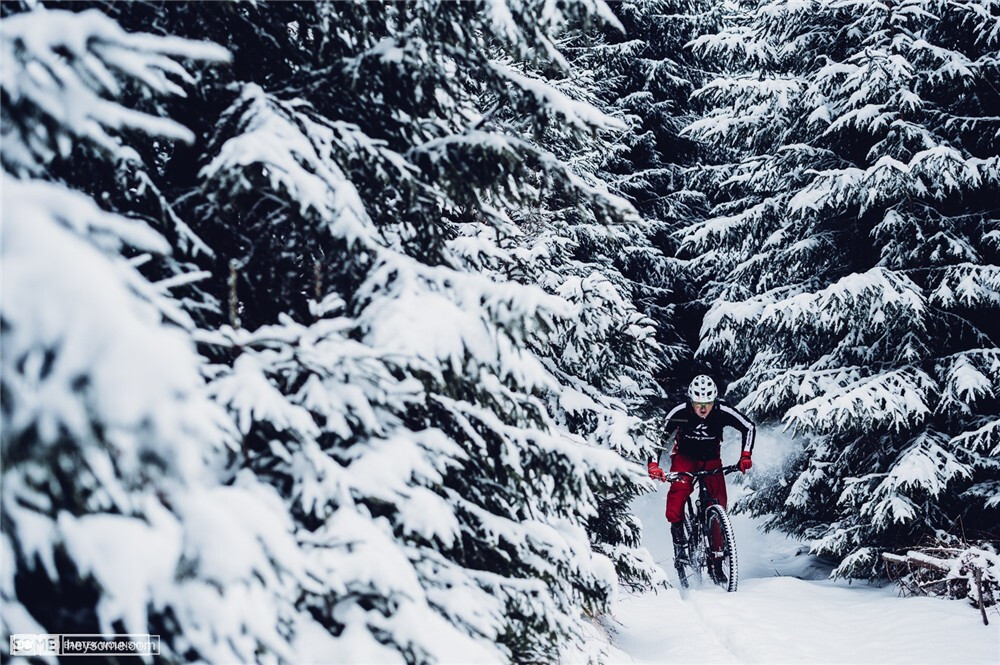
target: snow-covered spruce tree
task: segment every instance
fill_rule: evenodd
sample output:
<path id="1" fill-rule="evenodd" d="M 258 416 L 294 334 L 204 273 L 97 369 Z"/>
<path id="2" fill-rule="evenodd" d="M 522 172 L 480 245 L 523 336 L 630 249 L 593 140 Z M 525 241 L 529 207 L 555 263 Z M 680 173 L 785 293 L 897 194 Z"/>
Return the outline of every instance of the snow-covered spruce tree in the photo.
<path id="1" fill-rule="evenodd" d="M 605 44 L 589 35 L 581 50 L 590 53 L 597 73 L 592 87 L 603 108 L 628 124 L 618 146 L 604 153 L 600 171 L 615 191 L 635 206 L 645 221 L 651 245 L 660 251 L 651 254 L 633 242 L 620 251 L 625 275 L 637 283 L 638 301 L 644 312 L 656 321 L 663 360 L 659 381 L 672 392 L 689 378 L 702 310 L 688 286 L 694 282 L 685 275 L 685 265 L 675 260 L 679 243 L 671 232 L 705 218 L 707 208 L 704 194 L 688 186 L 689 168 L 706 159 L 705 146 L 680 131 L 695 118 L 690 94 L 705 81 L 705 72 L 694 64 L 694 56 L 686 44 L 700 35 L 717 30 L 719 5 L 695 0 L 628 0 L 609 4 L 623 26 L 623 33 L 605 32 Z"/>
<path id="2" fill-rule="evenodd" d="M 607 114 L 595 114 L 591 107 L 603 105 L 594 94 L 601 51 L 582 47 L 598 30 L 598 26 L 562 32 L 558 42 L 569 64 L 561 74 L 541 71 L 531 63 L 504 63 L 511 73 L 536 86 L 543 80 L 555 88 L 547 93 L 554 105 L 564 109 L 570 124 L 580 124 L 583 113 L 597 120 L 592 132 L 567 131 L 566 122 L 548 122 L 541 126 L 508 108 L 498 108 L 488 126 L 526 139 L 523 150 L 534 153 L 542 168 L 528 180 L 532 202 L 510 212 L 515 231 L 500 240 L 500 248 L 511 253 L 513 267 L 465 254 L 472 268 L 494 274 L 500 268 L 521 283 L 537 284 L 575 305 L 577 313 L 569 320 L 557 320 L 554 333 L 534 339 L 533 350 L 565 388 L 548 394 L 549 409 L 564 428 L 632 459 L 645 459 L 656 439 L 653 425 L 665 406 L 656 379 L 663 351 L 656 340 L 654 323 L 636 306 L 646 284 L 625 274 L 640 261 L 651 270 L 640 279 L 655 282 L 662 254 L 650 243 L 650 227 L 623 198 L 609 192 L 600 175 L 600 165 L 610 151 L 615 150 L 625 131 L 625 123 Z M 597 511 L 589 526 L 597 548 L 613 557 L 623 580 L 649 585 L 647 560 L 633 558 L 639 522 L 606 520 L 605 515 L 626 513 L 637 488 L 624 485 L 596 493 Z M 600 205 L 580 205 L 582 198 L 596 198 Z M 481 225 L 472 234 L 490 233 L 489 226 Z M 495 100 L 487 99 L 484 105 L 493 108 Z M 573 187 L 558 184 L 565 178 Z"/>
<path id="3" fill-rule="evenodd" d="M 479 584 L 477 577 L 438 552 L 461 544 L 456 510 L 441 495 L 445 472 L 469 458 L 455 442 L 420 416 L 427 398 L 423 383 L 408 376 L 409 353 L 366 341 L 356 316 L 345 316 L 346 305 L 337 288 L 352 297 L 362 285 L 351 284 L 352 272 L 365 272 L 369 261 L 389 262 L 401 269 L 413 269 L 418 264 L 385 247 L 349 177 L 338 164 L 351 164 L 354 150 L 367 147 L 369 161 L 394 170 L 406 161 L 351 126 L 326 120 L 302 99 L 284 103 L 249 83 L 220 124 L 220 139 L 209 144 L 214 155 L 203 168 L 196 217 L 232 225 L 248 241 L 227 246 L 218 253 L 246 251 L 233 257 L 233 289 L 255 294 L 237 313 L 220 312 L 222 320 L 261 320 L 270 311 L 289 310 L 251 333 L 223 323 L 218 332 L 199 336 L 216 358 L 233 358 L 231 368 L 221 364 L 210 386 L 213 394 L 234 413 L 244 439 L 241 462 L 281 491 L 297 523 L 299 540 L 324 573 L 322 587 L 305 591 L 300 603 L 345 643 L 331 643 L 360 661 L 398 652 L 411 661 L 492 660 L 503 657 L 492 645 L 499 639 L 502 601 Z M 301 256 L 324 257 L 307 263 L 307 271 L 295 273 Z M 305 292 L 303 313 L 289 306 Z M 433 370 L 435 357 L 418 361 L 422 369 Z M 240 210 L 241 229 L 225 215 Z M 309 650 L 323 646 L 315 637 Z M 266 295 L 272 288 L 279 302 Z M 255 279 L 269 287 L 256 289 Z"/>
<path id="4" fill-rule="evenodd" d="M 812 539 L 815 551 L 842 559 L 836 574 L 862 577 L 880 574 L 879 552 L 961 528 L 969 535 L 996 537 L 1000 464 L 1000 422 L 997 418 L 1000 359 L 995 323 L 1000 305 L 996 200 L 1000 193 L 998 63 L 1000 28 L 996 2 L 779 2 L 755 4 L 722 32 L 696 40 L 695 49 L 707 60 L 723 62 L 729 73 L 697 91 L 707 113 L 686 130 L 693 136 L 742 153 L 741 161 L 703 170 L 701 184 L 715 199 L 714 217 L 682 232 L 695 266 L 704 271 L 712 305 L 703 325 L 699 355 L 725 358 L 739 379 L 731 386 L 749 412 L 762 419 L 779 419 L 805 442 L 780 479 L 763 479 L 746 504 L 753 513 L 771 513 L 770 525 Z"/>
<path id="5" fill-rule="evenodd" d="M 158 633 L 163 657 L 228 662 L 270 658 L 296 659 L 286 640 L 290 623 L 310 625 L 311 619 L 295 610 L 296 589 L 312 583 L 307 561 L 293 539 L 291 520 L 276 492 L 242 473 L 223 486 L 215 475 L 220 452 L 235 439 L 229 419 L 207 396 L 200 370 L 202 363 L 182 325 L 192 324 L 169 294 L 170 283 L 149 281 L 139 268 L 158 262 L 171 246 L 144 221 L 109 213 L 87 195 L 54 182 L 60 162 L 82 153 L 90 156 L 78 163 L 107 173 L 115 160 L 138 163 L 129 139 L 149 133 L 161 141 L 191 138 L 187 130 L 170 120 L 120 103 L 126 89 L 146 94 L 179 93 L 186 78 L 182 60 L 225 60 L 226 52 L 211 44 L 126 32 L 100 12 L 36 11 L 4 16 L 2 33 L 3 195 L 3 295 L 0 307 L 3 475 L 0 550 L 3 650 L 6 657 L 10 633 Z"/>
<path id="6" fill-rule="evenodd" d="M 611 3 L 611 7 L 621 22 L 623 30 L 621 38 L 609 33 L 607 43 L 595 48 L 606 60 L 600 68 L 601 80 L 594 86 L 603 102 L 623 113 L 632 124 L 622 146 L 604 165 L 608 172 L 618 175 L 613 182 L 647 219 L 670 224 L 697 216 L 704 194 L 686 189 L 682 176 L 684 168 L 693 164 L 699 155 L 699 144 L 680 132 L 694 117 L 690 97 L 705 75 L 693 64 L 693 54 L 686 47 L 689 41 L 717 27 L 716 5 L 695 0 L 638 0 Z"/>
<path id="7" fill-rule="evenodd" d="M 600 385 L 580 367 L 553 368 L 549 336 L 576 313 L 563 297 L 545 293 L 523 269 L 517 252 L 554 223 L 543 219 L 533 228 L 525 211 L 553 199 L 609 222 L 633 220 L 633 211 L 557 159 L 533 130 L 544 124 L 583 138 L 608 121 L 588 104 L 574 102 L 520 64 L 537 56 L 567 69 L 551 35 L 606 8 L 600 3 L 545 10 L 534 3 L 436 3 L 165 6 L 159 23 L 190 37 L 214 39 L 235 53 L 231 74 L 202 92 L 201 129 L 211 137 L 178 207 L 214 252 L 198 259 L 211 274 L 218 308 L 198 336 L 213 363 L 211 391 L 236 417 L 243 439 L 237 463 L 284 495 L 311 564 L 327 571 L 324 583 L 303 588 L 298 603 L 363 660 L 396 650 L 409 661 L 554 658 L 556 648 L 577 634 L 581 612 L 606 609 L 620 572 L 627 581 L 654 579 L 655 569 L 641 551 L 626 500 L 602 505 L 605 496 L 634 497 L 642 481 L 620 454 L 644 428 L 624 402 L 601 391 L 633 391 L 631 384 Z M 647 362 L 645 322 L 636 314 L 624 342 L 642 351 L 632 363 Z M 635 308 L 616 294 L 600 307 L 634 316 Z M 571 427 L 563 421 L 564 401 L 589 427 Z M 613 345 L 618 322 L 589 335 Z M 122 20 L 137 20 L 149 7 L 118 7 Z M 501 121 L 513 114 L 532 120 L 517 128 Z M 597 267 L 586 275 L 595 285 L 605 281 Z M 620 371 L 642 376 L 641 364 Z M 263 58 L 280 44 L 281 58 Z"/>

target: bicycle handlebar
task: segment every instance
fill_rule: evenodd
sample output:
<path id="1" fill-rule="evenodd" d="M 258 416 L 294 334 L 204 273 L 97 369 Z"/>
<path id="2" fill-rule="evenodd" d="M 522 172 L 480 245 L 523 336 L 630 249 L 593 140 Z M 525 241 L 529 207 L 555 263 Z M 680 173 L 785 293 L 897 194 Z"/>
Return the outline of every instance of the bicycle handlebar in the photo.
<path id="1" fill-rule="evenodd" d="M 721 473 L 724 474 L 739 470 L 737 465 L 730 465 L 711 470 L 692 472 L 669 472 L 665 474 L 665 479 L 661 482 L 675 482 L 683 477 L 689 477 L 693 479 Z"/>

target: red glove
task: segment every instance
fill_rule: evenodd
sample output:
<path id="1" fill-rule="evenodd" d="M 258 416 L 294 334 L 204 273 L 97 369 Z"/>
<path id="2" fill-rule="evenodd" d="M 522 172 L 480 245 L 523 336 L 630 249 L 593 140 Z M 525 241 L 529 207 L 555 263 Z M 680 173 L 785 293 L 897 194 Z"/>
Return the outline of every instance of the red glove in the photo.
<path id="1" fill-rule="evenodd" d="M 753 465 L 751 458 L 751 453 L 748 451 L 742 451 L 740 459 L 737 465 L 739 471 L 745 474 Z"/>
<path id="2" fill-rule="evenodd" d="M 666 482 L 666 475 L 664 471 L 660 468 L 657 462 L 648 462 L 647 469 L 648 467 L 648 474 L 651 479 L 658 480 L 662 482 Z"/>

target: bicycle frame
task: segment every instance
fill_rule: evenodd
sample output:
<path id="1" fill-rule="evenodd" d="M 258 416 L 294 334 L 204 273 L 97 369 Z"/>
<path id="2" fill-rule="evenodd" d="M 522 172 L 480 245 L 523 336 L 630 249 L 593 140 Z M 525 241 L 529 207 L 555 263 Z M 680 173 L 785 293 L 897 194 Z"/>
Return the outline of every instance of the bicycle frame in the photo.
<path id="1" fill-rule="evenodd" d="M 687 498 L 688 507 L 696 517 L 700 526 L 704 528 L 707 537 L 707 523 L 705 519 L 707 508 L 711 505 L 719 504 L 718 500 L 709 496 L 705 478 L 711 475 L 724 474 L 739 470 L 735 464 L 708 471 L 688 472 L 671 472 L 666 474 L 667 482 L 675 482 L 685 477 L 691 478 L 692 482 L 696 482 L 698 487 L 698 497 L 695 503 L 696 508 L 691 508 L 691 496 Z"/>
<path id="2" fill-rule="evenodd" d="M 709 568 L 709 558 L 714 555 L 712 528 L 708 513 L 712 506 L 718 505 L 728 529 L 728 518 L 718 500 L 709 496 L 705 477 L 721 473 L 725 474 L 738 470 L 738 466 L 733 465 L 707 471 L 687 472 L 672 472 L 665 474 L 664 482 L 676 482 L 685 478 L 689 478 L 698 484 L 698 496 L 692 506 L 692 495 L 686 499 L 685 514 L 693 517 L 688 545 L 691 559 L 688 565 L 696 580 L 700 580 L 703 569 Z M 730 542 L 729 551 L 735 556 L 735 546 Z M 734 579 L 728 590 L 732 591 L 736 589 Z M 682 568 L 678 566 L 678 573 L 683 574 Z M 731 539 L 731 534 L 727 537 Z"/>

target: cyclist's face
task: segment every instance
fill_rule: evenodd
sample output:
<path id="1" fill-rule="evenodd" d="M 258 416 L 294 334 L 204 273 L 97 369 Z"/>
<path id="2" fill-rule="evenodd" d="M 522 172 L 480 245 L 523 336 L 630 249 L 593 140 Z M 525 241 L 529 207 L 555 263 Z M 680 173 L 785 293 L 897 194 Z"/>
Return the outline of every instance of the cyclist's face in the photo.
<path id="1" fill-rule="evenodd" d="M 714 402 L 692 402 L 695 413 L 701 418 L 706 418 L 711 411 L 714 406 Z"/>

